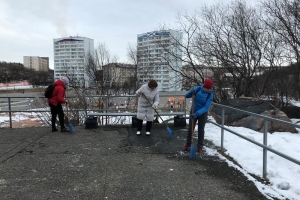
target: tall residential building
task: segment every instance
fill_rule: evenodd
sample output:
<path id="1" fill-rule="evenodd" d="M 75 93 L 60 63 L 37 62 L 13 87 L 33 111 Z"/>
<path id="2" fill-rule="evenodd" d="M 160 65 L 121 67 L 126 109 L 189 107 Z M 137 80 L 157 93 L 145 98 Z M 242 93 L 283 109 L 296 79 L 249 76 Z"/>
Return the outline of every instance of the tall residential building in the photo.
<path id="1" fill-rule="evenodd" d="M 89 38 L 83 37 L 78 37 L 80 36 L 75 37 L 69 36 L 71 37 L 59 38 L 53 40 L 54 50 L 54 78 L 55 80 L 63 76 L 68 76 L 73 83 L 83 87 L 89 87 L 90 83 L 89 78 L 85 72 L 84 64 L 85 62 L 85 56 L 90 53 L 93 53 L 94 49 L 94 40 Z"/>
<path id="2" fill-rule="evenodd" d="M 49 69 L 49 57 L 45 57 L 31 56 L 23 56 L 23 64 L 25 68 L 31 69 L 35 71 L 48 71 Z"/>
<path id="3" fill-rule="evenodd" d="M 137 51 L 138 63 L 137 74 L 140 84 L 147 83 L 151 79 L 157 80 L 158 86 L 158 91 L 180 91 L 182 87 L 182 77 L 180 73 L 182 69 L 182 65 L 181 58 L 182 54 L 181 50 L 179 46 L 174 45 L 176 41 L 181 43 L 182 39 L 182 33 L 178 31 L 170 30 L 165 30 L 161 31 L 155 31 L 137 35 Z M 172 52 L 176 57 L 171 56 L 168 52 Z"/>

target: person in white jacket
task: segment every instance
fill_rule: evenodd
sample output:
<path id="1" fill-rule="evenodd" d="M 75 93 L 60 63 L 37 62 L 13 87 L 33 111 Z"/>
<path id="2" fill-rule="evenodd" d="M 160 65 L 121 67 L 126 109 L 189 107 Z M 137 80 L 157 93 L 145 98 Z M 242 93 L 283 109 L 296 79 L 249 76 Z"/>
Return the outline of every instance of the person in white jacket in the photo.
<path id="1" fill-rule="evenodd" d="M 158 106 L 159 102 L 159 93 L 157 89 L 158 84 L 155 80 L 151 80 L 146 84 L 142 85 L 136 92 L 136 95 L 139 96 L 138 106 L 137 111 L 137 135 L 140 135 L 141 133 L 142 128 L 143 120 L 146 120 L 146 135 L 150 135 L 151 127 L 152 129 L 152 124 L 154 117 L 154 109 Z"/>

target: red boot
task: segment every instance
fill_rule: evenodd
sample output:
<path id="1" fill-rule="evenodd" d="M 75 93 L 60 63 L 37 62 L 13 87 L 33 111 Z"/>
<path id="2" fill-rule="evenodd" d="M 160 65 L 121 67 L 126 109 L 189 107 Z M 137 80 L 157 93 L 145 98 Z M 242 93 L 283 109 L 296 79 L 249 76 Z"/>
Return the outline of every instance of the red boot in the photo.
<path id="1" fill-rule="evenodd" d="M 197 150 L 197 152 L 202 153 L 204 153 L 204 149 L 202 147 L 198 147 Z"/>

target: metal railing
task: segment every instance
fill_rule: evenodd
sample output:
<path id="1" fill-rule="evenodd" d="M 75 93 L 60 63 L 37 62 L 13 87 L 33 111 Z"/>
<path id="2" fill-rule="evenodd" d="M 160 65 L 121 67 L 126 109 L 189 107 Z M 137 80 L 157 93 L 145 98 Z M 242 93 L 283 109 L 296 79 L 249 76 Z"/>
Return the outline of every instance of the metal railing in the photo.
<path id="1" fill-rule="evenodd" d="M 213 103 L 214 107 L 215 106 L 221 107 L 222 110 L 221 125 L 218 124 L 214 122 L 210 121 L 209 122 L 221 128 L 221 149 L 223 152 L 224 148 L 224 130 L 228 131 L 229 132 L 254 144 L 263 148 L 263 178 L 266 178 L 267 174 L 267 152 L 269 151 L 296 164 L 300 166 L 300 161 L 287 155 L 275 150 L 272 148 L 268 147 L 267 140 L 268 142 L 268 121 L 270 121 L 278 123 L 283 124 L 296 128 L 300 128 L 300 125 L 293 124 L 289 122 L 277 119 L 254 113 L 253 113 L 235 108 L 224 105 Z M 239 112 L 244 113 L 248 115 L 253 116 L 264 119 L 263 138 L 263 142 L 261 143 L 257 142 L 246 137 L 228 128 L 224 127 L 225 119 L 225 109 L 233 110 Z"/>
<path id="2" fill-rule="evenodd" d="M 73 108 L 69 109 L 69 113 L 81 111 L 86 112 L 106 112 L 104 113 L 113 112 L 117 113 L 122 112 L 136 112 L 135 102 L 136 96 L 134 95 L 113 95 L 86 95 L 83 97 L 81 97 L 81 101 L 83 98 L 88 106 L 84 108 L 80 107 Z M 4 97 L 0 97 L 0 113 L 9 113 L 9 120 L 10 128 L 12 128 L 12 113 L 21 112 L 35 113 L 50 112 L 50 110 L 44 110 L 37 108 L 33 110 L 31 109 L 33 108 L 32 103 L 34 99 L 45 100 L 45 107 L 48 107 L 45 97 L 35 96 L 8 96 Z M 186 104 L 185 98 L 179 108 L 179 104 L 174 104 L 171 109 L 171 104 L 172 103 L 168 104 L 168 99 L 171 95 L 160 95 L 160 104 L 157 109 L 159 110 L 172 112 L 172 110 L 182 112 L 183 116 L 187 114 L 185 112 Z M 78 101 L 78 97 L 72 96 L 68 96 L 69 105 L 76 104 L 76 101 Z M 121 103 L 125 105 L 130 100 L 132 107 L 121 108 Z M 183 96 L 181 95 L 172 94 L 171 96 L 174 97 L 176 102 L 178 102 L 178 98 Z M 13 105 L 14 106 L 20 107 L 24 105 L 25 109 L 13 109 Z M 101 99 L 101 107 L 99 104 Z"/>

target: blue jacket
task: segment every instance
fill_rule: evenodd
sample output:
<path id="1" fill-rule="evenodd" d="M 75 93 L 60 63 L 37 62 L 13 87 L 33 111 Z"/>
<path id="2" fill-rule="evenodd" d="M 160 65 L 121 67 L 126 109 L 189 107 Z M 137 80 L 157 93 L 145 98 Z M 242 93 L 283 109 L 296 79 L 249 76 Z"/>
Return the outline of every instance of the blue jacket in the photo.
<path id="1" fill-rule="evenodd" d="M 187 98 L 191 98 L 193 93 L 194 95 L 198 89 L 199 88 L 201 88 L 197 94 L 195 95 L 194 100 L 194 114 L 196 111 L 198 116 L 199 116 L 208 111 L 212 103 L 214 97 L 213 93 L 213 89 L 212 89 L 208 92 L 207 92 L 203 89 L 203 85 L 199 86 L 197 86 L 193 88 L 185 94 L 186 99 Z M 210 96 L 207 100 L 207 97 L 210 92 L 211 94 Z"/>

